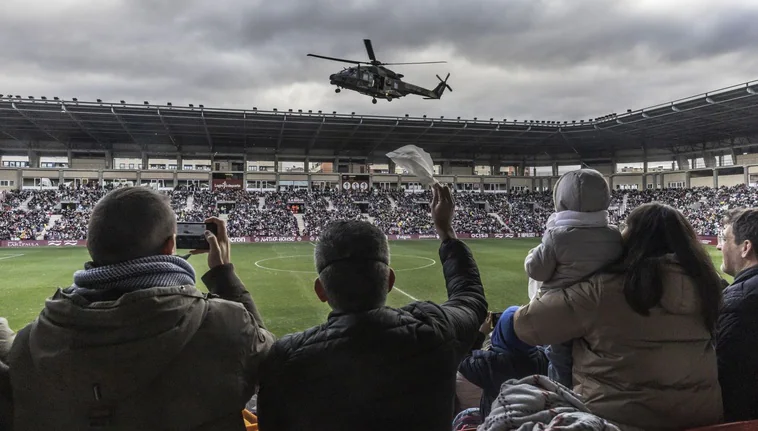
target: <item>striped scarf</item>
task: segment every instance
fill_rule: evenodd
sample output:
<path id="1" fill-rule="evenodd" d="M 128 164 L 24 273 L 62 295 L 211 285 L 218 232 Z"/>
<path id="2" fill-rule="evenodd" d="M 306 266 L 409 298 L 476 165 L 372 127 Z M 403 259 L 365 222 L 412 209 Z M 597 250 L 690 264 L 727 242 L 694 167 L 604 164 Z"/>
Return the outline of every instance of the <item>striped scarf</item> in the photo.
<path id="1" fill-rule="evenodd" d="M 185 260 L 178 256 L 162 255 L 155 255 L 111 265 L 97 267 L 91 262 L 86 262 L 85 269 L 74 272 L 74 283 L 64 291 L 70 294 L 80 294 L 90 301 L 105 301 L 118 299 L 121 295 L 143 289 L 158 287 L 165 287 L 195 284 L 195 272 L 193 267 Z"/>

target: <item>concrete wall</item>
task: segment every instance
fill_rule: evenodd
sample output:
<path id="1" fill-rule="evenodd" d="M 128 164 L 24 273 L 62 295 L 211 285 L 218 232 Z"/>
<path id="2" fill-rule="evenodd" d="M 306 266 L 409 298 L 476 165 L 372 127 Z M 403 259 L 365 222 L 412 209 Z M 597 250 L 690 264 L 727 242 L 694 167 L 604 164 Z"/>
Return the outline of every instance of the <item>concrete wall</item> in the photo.
<path id="1" fill-rule="evenodd" d="M 97 170 L 106 168 L 106 160 L 103 158 L 76 158 L 72 157 L 71 164 L 71 169 L 93 169 Z"/>
<path id="2" fill-rule="evenodd" d="M 713 187 L 713 180 L 712 176 L 707 176 L 703 177 L 692 177 L 690 181 L 690 186 L 693 187 Z"/>
<path id="3" fill-rule="evenodd" d="M 123 171 L 103 171 L 103 180 L 109 180 L 124 179 L 130 181 L 137 181 L 137 172 L 131 171 L 121 170 Z"/>
<path id="4" fill-rule="evenodd" d="M 739 185 L 744 183 L 744 175 L 741 174 L 737 175 L 719 175 L 718 180 L 719 187 L 723 186 L 730 187 Z M 712 178 L 711 180 L 711 187 L 712 185 Z"/>
<path id="5" fill-rule="evenodd" d="M 95 170 L 63 170 L 63 179 L 80 179 L 99 180 L 99 171 Z"/>
<path id="6" fill-rule="evenodd" d="M 618 175 L 614 176 L 613 181 L 614 185 L 614 189 L 617 189 L 619 185 L 632 185 L 636 184 L 639 190 L 643 190 L 642 181 L 642 175 L 636 174 L 631 174 L 629 175 Z"/>

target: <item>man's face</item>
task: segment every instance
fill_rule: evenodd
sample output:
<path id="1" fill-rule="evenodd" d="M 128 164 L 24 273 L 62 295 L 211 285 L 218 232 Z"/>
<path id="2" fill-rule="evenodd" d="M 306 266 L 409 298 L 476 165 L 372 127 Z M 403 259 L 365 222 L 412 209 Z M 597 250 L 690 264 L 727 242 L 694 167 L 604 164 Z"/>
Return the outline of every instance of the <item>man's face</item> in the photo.
<path id="1" fill-rule="evenodd" d="M 732 226 L 728 225 L 725 229 L 723 235 L 724 236 L 721 248 L 723 261 L 721 267 L 722 272 L 732 276 L 734 276 L 744 267 L 742 252 L 742 244 L 736 244 L 734 234 L 732 230 Z"/>

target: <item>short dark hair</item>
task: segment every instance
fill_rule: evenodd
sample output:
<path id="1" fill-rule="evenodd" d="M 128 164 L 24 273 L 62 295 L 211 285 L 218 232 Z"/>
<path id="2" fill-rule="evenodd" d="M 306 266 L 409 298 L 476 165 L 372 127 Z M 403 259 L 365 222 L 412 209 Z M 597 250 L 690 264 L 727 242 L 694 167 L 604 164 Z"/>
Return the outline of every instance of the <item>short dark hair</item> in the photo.
<path id="1" fill-rule="evenodd" d="M 88 227 L 87 246 L 94 265 L 108 265 L 159 254 L 166 241 L 176 233 L 176 216 L 170 205 L 168 196 L 147 187 L 136 186 L 113 190 L 102 198 L 93 209 Z"/>
<path id="2" fill-rule="evenodd" d="M 386 300 L 389 280 L 389 247 L 386 235 L 377 227 L 367 221 L 350 220 L 333 222 L 326 226 L 319 238 L 314 254 L 315 266 L 333 309 L 344 312 L 365 311 L 383 306 Z"/>
<path id="3" fill-rule="evenodd" d="M 622 263 L 618 268 L 625 274 L 624 289 L 625 298 L 632 309 L 642 315 L 649 316 L 650 309 L 658 305 L 662 299 L 664 290 L 662 273 L 666 254 L 674 254 L 684 271 L 691 279 L 696 288 L 704 324 L 713 333 L 721 304 L 722 286 L 721 279 L 708 253 L 698 239 L 693 227 L 679 211 L 668 205 L 657 203 L 648 203 L 635 208 L 627 218 L 627 227 L 623 233 L 624 251 Z"/>
<path id="4" fill-rule="evenodd" d="M 724 219 L 723 226 L 731 226 L 735 244 L 740 244 L 746 241 L 750 241 L 753 247 L 758 247 L 758 208 L 740 208 L 729 211 Z M 754 248 L 753 252 L 758 256 L 758 252 Z"/>

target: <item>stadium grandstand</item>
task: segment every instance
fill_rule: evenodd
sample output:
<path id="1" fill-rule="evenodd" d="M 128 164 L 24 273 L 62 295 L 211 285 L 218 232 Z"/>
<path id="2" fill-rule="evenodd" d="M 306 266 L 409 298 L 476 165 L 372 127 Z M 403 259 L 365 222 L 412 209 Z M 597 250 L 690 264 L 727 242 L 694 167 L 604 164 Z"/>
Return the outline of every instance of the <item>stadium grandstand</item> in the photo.
<path id="1" fill-rule="evenodd" d="M 0 239 L 3 245 L 60 245 L 62 241 L 85 241 L 89 210 L 110 188 L 137 185 L 150 186 L 168 193 L 180 221 L 199 221 L 212 214 L 227 217 L 232 235 L 240 242 L 312 240 L 327 221 L 340 218 L 362 218 L 374 222 L 395 240 L 434 236 L 428 209 L 429 196 L 415 178 L 392 163 L 385 154 L 403 145 L 416 144 L 433 155 L 437 180 L 454 185 L 460 210 L 456 230 L 475 237 L 539 236 L 552 209 L 551 189 L 561 173 L 587 166 L 603 173 L 614 192 L 613 215 L 618 223 L 638 204 L 655 200 L 671 203 L 684 212 L 702 236 L 712 238 L 718 233 L 720 216 L 730 207 L 755 204 L 758 194 L 758 80 L 647 108 L 570 121 L 553 121 L 528 119 L 393 117 L 295 110 L 230 110 L 191 106 L 117 103 L 0 94 L 0 206 Z"/>

